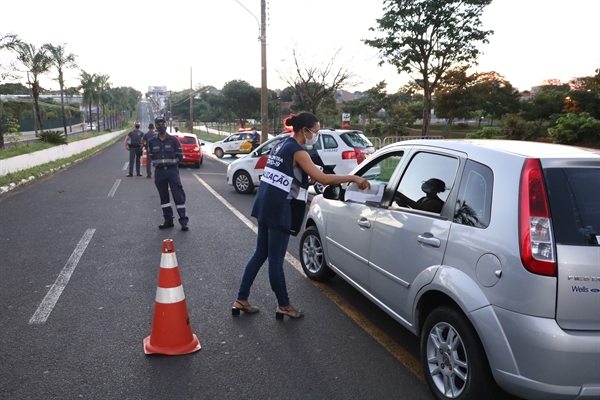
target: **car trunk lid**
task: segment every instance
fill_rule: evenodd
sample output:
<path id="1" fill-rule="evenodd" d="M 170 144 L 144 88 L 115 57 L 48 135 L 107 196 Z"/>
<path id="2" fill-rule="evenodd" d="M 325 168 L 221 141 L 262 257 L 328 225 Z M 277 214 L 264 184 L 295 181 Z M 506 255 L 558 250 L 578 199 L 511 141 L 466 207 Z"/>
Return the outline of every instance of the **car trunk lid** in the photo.
<path id="1" fill-rule="evenodd" d="M 557 322 L 563 329 L 578 330 L 600 330 L 600 166 L 597 161 L 586 165 L 580 161 L 574 166 L 566 166 L 543 169 L 548 193 L 553 233 L 556 245 L 556 257 L 558 282 L 556 316 Z"/>

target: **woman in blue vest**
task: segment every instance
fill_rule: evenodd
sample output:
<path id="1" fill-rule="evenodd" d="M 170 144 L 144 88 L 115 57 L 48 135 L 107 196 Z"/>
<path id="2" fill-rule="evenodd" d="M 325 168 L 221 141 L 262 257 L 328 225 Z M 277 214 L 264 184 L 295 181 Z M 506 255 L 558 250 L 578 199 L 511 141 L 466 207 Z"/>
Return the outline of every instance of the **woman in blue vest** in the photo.
<path id="1" fill-rule="evenodd" d="M 296 236 L 301 229 L 305 211 L 309 184 L 309 178 L 324 185 L 339 184 L 353 181 L 362 189 L 370 188 L 370 183 L 360 176 L 324 174 L 313 162 L 303 146 L 317 143 L 320 128 L 320 124 L 316 116 L 307 112 L 286 119 L 286 125 L 293 127 L 294 135 L 278 144 L 272 149 L 265 167 L 254 203 L 251 215 L 257 219 L 258 223 L 257 245 L 254 253 L 245 268 L 236 300 L 232 308 L 232 315 L 240 315 L 240 311 L 251 314 L 260 311 L 257 307 L 251 306 L 248 301 L 252 284 L 265 260 L 269 261 L 269 280 L 278 302 L 276 313 L 276 319 L 280 320 L 287 316 L 291 318 L 299 318 L 304 315 L 304 311 L 295 309 L 290 303 L 287 291 L 283 267 L 283 263 L 288 244 L 290 234 Z"/>

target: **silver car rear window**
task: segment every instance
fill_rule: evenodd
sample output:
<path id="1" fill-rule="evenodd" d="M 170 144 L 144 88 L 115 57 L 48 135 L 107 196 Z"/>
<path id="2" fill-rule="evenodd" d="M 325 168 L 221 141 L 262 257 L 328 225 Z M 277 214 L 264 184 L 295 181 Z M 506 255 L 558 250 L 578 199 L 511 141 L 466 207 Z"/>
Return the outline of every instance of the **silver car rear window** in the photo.
<path id="1" fill-rule="evenodd" d="M 373 145 L 362 133 L 354 132 L 347 132 L 349 133 L 344 133 L 340 135 L 341 139 L 350 147 L 373 147 Z"/>
<path id="2" fill-rule="evenodd" d="M 598 238 L 600 234 L 600 169 L 594 168 L 548 168 L 544 170 L 555 239 L 558 244 L 582 245 L 598 245 Z"/>

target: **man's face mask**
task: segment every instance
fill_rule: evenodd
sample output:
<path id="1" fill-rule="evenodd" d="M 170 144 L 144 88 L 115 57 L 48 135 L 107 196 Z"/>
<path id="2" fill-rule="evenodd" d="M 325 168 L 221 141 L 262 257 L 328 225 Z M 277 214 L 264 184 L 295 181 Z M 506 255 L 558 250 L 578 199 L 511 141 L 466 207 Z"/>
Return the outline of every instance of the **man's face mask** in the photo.
<path id="1" fill-rule="evenodd" d="M 158 133 L 161 134 L 165 134 L 167 130 L 167 127 L 165 126 L 158 126 L 157 129 Z"/>

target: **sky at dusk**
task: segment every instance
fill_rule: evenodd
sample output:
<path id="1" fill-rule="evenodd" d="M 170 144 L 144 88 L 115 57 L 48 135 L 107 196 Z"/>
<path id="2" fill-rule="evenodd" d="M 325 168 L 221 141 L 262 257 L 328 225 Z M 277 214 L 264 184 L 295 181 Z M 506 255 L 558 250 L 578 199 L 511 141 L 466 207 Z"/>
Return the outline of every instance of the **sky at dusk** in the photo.
<path id="1" fill-rule="evenodd" d="M 101 2 L 74 0 L 5 0 L 0 2 L 0 34 L 15 33 L 24 41 L 37 45 L 66 43 L 67 52 L 76 54 L 79 67 L 90 73 L 109 74 L 112 86 L 131 86 L 145 94 L 149 86 L 167 86 L 168 90 L 182 90 L 190 87 L 190 69 L 193 86 L 212 85 L 220 89 L 228 80 L 241 79 L 258 88 L 261 84 L 261 45 L 259 41 L 260 0 L 174 0 L 166 1 L 144 0 L 105 0 Z M 483 52 L 476 71 L 497 71 L 520 90 L 527 90 L 547 79 L 569 80 L 574 77 L 591 76 L 600 65 L 600 25 L 597 21 L 600 14 L 600 0 L 494 0 L 482 15 L 483 29 L 494 31 L 489 44 L 477 45 Z M 283 89 L 287 85 L 279 78 L 292 68 L 294 48 L 306 65 L 323 65 L 331 61 L 333 52 L 340 50 L 334 65 L 338 69 L 346 65 L 355 75 L 355 86 L 346 90 L 366 90 L 382 80 L 388 82 L 387 92 L 394 92 L 411 78 L 388 65 L 380 66 L 376 50 L 360 41 L 376 37 L 369 30 L 383 14 L 382 0 L 269 0 L 267 4 L 267 80 L 269 89 Z M 67 86 L 77 86 L 79 70 L 67 71 Z M 41 79 L 42 87 L 58 90 L 58 83 L 49 76 Z M 13 55 L 2 51 L 2 63 Z"/>

